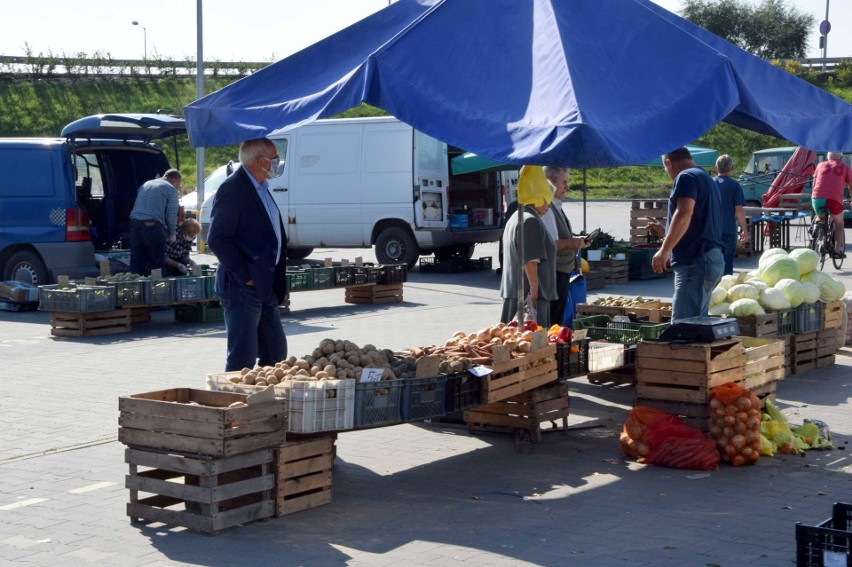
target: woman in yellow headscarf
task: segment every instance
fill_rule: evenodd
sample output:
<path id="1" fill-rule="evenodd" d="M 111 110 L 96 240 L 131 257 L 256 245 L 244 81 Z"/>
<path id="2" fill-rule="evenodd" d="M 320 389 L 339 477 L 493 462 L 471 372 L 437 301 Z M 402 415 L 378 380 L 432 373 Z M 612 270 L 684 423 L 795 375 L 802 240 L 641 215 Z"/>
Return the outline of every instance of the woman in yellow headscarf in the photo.
<path id="1" fill-rule="evenodd" d="M 508 322 L 515 319 L 518 309 L 518 279 L 523 277 L 524 297 L 535 310 L 536 323 L 547 329 L 550 325 L 550 302 L 557 300 L 556 281 L 556 244 L 548 232 L 541 218 L 549 209 L 552 198 L 552 191 L 540 166 L 525 166 L 521 169 L 518 184 L 518 201 L 522 211 L 522 222 L 518 223 L 518 214 L 513 214 L 506 223 L 503 239 L 503 254 L 504 262 L 500 290 L 503 303 L 501 321 Z M 523 226 L 523 251 L 518 244 L 518 234 Z"/>

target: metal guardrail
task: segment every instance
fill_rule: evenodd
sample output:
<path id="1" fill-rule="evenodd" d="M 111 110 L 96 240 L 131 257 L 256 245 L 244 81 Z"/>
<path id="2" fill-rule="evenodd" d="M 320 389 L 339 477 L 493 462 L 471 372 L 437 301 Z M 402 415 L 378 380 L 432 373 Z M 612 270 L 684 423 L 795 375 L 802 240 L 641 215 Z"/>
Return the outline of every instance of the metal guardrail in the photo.
<path id="1" fill-rule="evenodd" d="M 80 75 L 105 75 L 154 76 L 171 75 L 194 76 L 196 72 L 196 61 L 192 59 L 177 60 L 152 58 L 146 59 L 113 59 L 108 57 L 82 58 L 59 56 L 12 56 L 0 55 L 0 73 L 26 74 L 43 76 Z M 242 75 L 255 72 L 271 64 L 271 62 L 238 62 L 204 61 L 204 75 Z"/>

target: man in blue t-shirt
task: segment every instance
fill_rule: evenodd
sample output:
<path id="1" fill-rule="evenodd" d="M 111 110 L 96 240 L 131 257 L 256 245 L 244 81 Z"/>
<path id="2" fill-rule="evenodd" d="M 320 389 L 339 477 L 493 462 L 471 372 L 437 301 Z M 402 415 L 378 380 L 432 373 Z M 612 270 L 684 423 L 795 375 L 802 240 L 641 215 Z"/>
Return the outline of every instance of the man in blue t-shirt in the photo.
<path id="1" fill-rule="evenodd" d="M 722 252 L 721 227 L 721 207 L 718 189 L 707 172 L 696 166 L 687 148 L 683 147 L 663 155 L 663 162 L 667 173 L 674 182 L 668 205 L 668 215 L 665 231 L 657 223 L 649 223 L 647 228 L 663 238 L 660 250 L 652 257 L 652 267 L 655 272 L 662 273 L 670 261 L 674 273 L 673 320 L 707 315 L 711 292 L 721 279 L 724 261 Z"/>
<path id="2" fill-rule="evenodd" d="M 737 223 L 741 230 L 739 241 L 747 243 L 749 238 L 744 211 L 745 200 L 743 190 L 740 184 L 730 177 L 733 167 L 733 161 L 730 155 L 722 155 L 716 161 L 716 170 L 718 174 L 714 181 L 718 187 L 721 204 L 721 232 L 724 249 L 724 274 L 733 274 L 733 260 L 737 245 Z"/>

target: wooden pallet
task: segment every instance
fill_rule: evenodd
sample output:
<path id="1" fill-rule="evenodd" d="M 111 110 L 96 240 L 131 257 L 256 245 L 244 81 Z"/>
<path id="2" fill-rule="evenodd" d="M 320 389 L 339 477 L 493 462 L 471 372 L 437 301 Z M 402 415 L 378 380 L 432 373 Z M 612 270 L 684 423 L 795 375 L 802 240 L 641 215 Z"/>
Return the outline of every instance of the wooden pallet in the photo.
<path id="1" fill-rule="evenodd" d="M 119 310 L 86 313 L 68 312 L 51 312 L 51 334 L 55 336 L 71 336 L 78 337 L 99 336 L 130 332 L 132 321 L 132 311 L 128 309 L 117 309 Z"/>
<path id="2" fill-rule="evenodd" d="M 182 526 L 201 533 L 215 534 L 223 529 L 270 517 L 275 513 L 273 461 L 273 450 L 267 449 L 232 457 L 221 457 L 169 454 L 161 450 L 125 449 L 125 461 L 129 466 L 129 472 L 125 479 L 125 487 L 131 492 L 126 511 L 132 522 L 160 522 L 176 526 Z M 150 496 L 140 498 L 140 493 L 146 493 Z"/>
<path id="3" fill-rule="evenodd" d="M 842 327 L 843 311 L 843 302 L 839 300 L 836 301 L 825 303 L 822 308 L 822 320 L 821 329 L 833 329 Z"/>
<path id="4" fill-rule="evenodd" d="M 727 382 L 735 382 L 740 383 L 744 381 L 745 348 L 739 340 L 731 339 L 705 343 L 677 344 L 674 343 L 643 341 L 639 343 L 637 350 L 636 373 L 636 392 L 637 398 L 700 404 L 710 403 L 711 388 Z"/>
<path id="5" fill-rule="evenodd" d="M 493 350 L 493 357 L 492 372 L 483 377 L 482 388 L 482 402 L 488 404 L 505 400 L 509 398 L 534 389 L 557 380 L 556 345 L 547 343 L 546 331 L 539 331 L 533 334 L 532 350 L 523 357 L 515 359 L 511 358 L 508 350 L 500 346 L 495 346 Z"/>
<path id="6" fill-rule="evenodd" d="M 291 441 L 279 447 L 276 452 L 276 518 L 325 504 L 330 503 L 332 498 L 332 471 L 335 454 L 335 444 L 336 434 L 321 434 L 315 437 L 307 437 L 297 441 Z"/>
<path id="7" fill-rule="evenodd" d="M 540 387 L 499 402 L 482 405 L 464 412 L 464 419 L 471 434 L 475 434 L 477 426 L 485 426 L 524 430 L 528 431 L 532 442 L 541 442 L 541 424 L 550 421 L 555 427 L 558 419 L 562 421 L 563 434 L 567 433 L 570 404 L 569 387 L 564 382 Z"/>
<path id="8" fill-rule="evenodd" d="M 182 453 L 225 457 L 283 445 L 286 440 L 286 401 L 277 399 L 235 407 L 229 407 L 233 402 L 247 402 L 248 395 L 235 393 L 177 388 L 119 398 L 119 441 L 129 446 L 145 449 L 164 449 Z"/>
<path id="9" fill-rule="evenodd" d="M 345 302 L 352 304 L 372 304 L 393 303 L 403 301 L 403 283 L 396 283 L 392 284 L 377 284 L 361 286 L 345 287 Z"/>

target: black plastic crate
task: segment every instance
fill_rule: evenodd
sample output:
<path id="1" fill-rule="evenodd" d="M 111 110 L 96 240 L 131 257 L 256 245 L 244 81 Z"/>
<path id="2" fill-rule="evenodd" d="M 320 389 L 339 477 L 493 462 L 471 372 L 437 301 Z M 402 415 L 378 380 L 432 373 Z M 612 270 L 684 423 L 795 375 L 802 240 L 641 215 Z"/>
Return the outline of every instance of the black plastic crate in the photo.
<path id="1" fill-rule="evenodd" d="M 377 272 L 378 278 L 376 283 L 381 284 L 403 283 L 407 281 L 407 266 L 404 264 L 393 264 L 391 265 L 382 265 L 377 268 Z"/>
<path id="2" fill-rule="evenodd" d="M 820 330 L 822 322 L 822 302 L 813 303 L 800 305 L 794 309 L 794 317 L 793 332 L 797 334 L 815 332 Z"/>
<path id="3" fill-rule="evenodd" d="M 820 567 L 840 565 L 852 566 L 852 532 L 850 532 L 850 523 L 852 523 L 852 504 L 844 503 L 834 503 L 832 511 L 832 517 L 815 526 L 808 526 L 800 523 L 796 523 L 796 558 L 798 567 Z"/>
<path id="4" fill-rule="evenodd" d="M 589 345 L 590 339 L 575 340 L 570 343 L 556 343 L 557 349 L 556 355 L 557 361 L 557 375 L 558 379 L 564 379 L 588 374 L 589 365 Z"/>
<path id="5" fill-rule="evenodd" d="M 370 283 L 370 278 L 373 272 L 366 266 L 352 266 L 353 278 L 352 285 L 360 285 Z"/>
<path id="6" fill-rule="evenodd" d="M 795 324 L 795 315 L 796 309 L 790 308 L 776 311 L 777 317 L 777 337 L 782 338 L 794 334 Z"/>
<path id="7" fill-rule="evenodd" d="M 401 422 L 401 402 L 404 383 L 403 379 L 372 382 L 361 382 L 355 384 L 355 397 L 354 428 L 361 428 L 395 424 Z"/>
<path id="8" fill-rule="evenodd" d="M 334 286 L 341 287 L 349 286 L 355 283 L 354 280 L 354 272 L 352 266 L 337 266 L 333 268 L 334 272 Z"/>
<path id="9" fill-rule="evenodd" d="M 440 375 L 432 377 L 406 379 L 403 387 L 401 411 L 403 421 L 419 421 L 445 415 L 445 395 L 447 375 Z"/>
<path id="10" fill-rule="evenodd" d="M 482 378 L 474 375 L 466 371 L 447 375 L 445 394 L 445 413 L 450 414 L 482 405 Z"/>
<path id="11" fill-rule="evenodd" d="M 426 257 L 421 257 L 419 261 L 420 271 L 423 272 L 446 273 L 458 273 L 491 269 L 492 262 L 490 257 L 484 257 L 477 259 L 470 259 L 463 257 L 451 257 L 445 260 L 440 260 L 431 255 Z"/>

